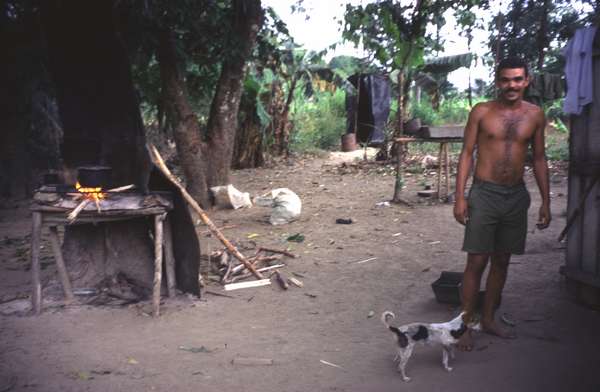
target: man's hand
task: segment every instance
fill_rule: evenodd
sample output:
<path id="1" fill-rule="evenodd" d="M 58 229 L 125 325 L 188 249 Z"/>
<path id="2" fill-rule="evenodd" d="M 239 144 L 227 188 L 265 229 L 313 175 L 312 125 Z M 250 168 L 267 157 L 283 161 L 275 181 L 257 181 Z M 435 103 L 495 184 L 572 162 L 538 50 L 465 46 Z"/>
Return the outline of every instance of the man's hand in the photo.
<path id="1" fill-rule="evenodd" d="M 542 205 L 540 208 L 538 222 L 536 223 L 536 227 L 541 230 L 542 230 L 548 227 L 551 221 L 551 214 L 549 205 Z"/>
<path id="2" fill-rule="evenodd" d="M 457 198 L 454 205 L 454 216 L 457 221 L 462 225 L 466 225 L 467 222 L 469 218 L 468 219 L 468 214 L 467 203 L 463 196 L 462 198 Z"/>

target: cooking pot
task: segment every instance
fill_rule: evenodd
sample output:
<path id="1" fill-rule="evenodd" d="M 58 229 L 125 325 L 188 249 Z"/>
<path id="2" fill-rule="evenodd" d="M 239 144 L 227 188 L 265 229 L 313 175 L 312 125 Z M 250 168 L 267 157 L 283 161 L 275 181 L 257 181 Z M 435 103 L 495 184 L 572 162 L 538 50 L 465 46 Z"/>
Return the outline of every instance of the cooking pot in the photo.
<path id="1" fill-rule="evenodd" d="M 78 180 L 79 184 L 83 187 L 90 188 L 97 188 L 99 187 L 106 188 L 110 186 L 112 173 L 112 168 L 107 166 L 83 166 L 78 168 Z"/>

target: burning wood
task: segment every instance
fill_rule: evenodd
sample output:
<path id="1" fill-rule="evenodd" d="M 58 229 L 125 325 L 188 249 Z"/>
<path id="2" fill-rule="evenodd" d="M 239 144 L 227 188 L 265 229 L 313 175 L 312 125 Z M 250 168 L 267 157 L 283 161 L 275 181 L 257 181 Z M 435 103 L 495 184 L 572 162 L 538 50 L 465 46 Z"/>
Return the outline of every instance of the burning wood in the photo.
<path id="1" fill-rule="evenodd" d="M 69 194 L 75 200 L 84 199 L 67 215 L 67 219 L 70 225 L 75 221 L 77 217 L 92 200 L 95 203 L 97 212 L 101 213 L 102 211 L 100 202 L 106 199 L 109 193 L 118 193 L 135 188 L 135 185 L 132 184 L 103 191 L 101 187 L 82 187 L 78 181 L 75 186 L 78 192 Z"/>

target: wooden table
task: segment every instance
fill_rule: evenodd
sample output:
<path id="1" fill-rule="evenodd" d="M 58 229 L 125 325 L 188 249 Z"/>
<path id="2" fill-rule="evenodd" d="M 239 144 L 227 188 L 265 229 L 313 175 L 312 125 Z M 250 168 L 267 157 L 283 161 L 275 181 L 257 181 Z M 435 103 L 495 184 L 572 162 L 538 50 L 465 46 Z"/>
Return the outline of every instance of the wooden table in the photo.
<path id="1" fill-rule="evenodd" d="M 173 256 L 171 227 L 168 218 L 168 213 L 173 207 L 169 192 L 156 192 L 149 195 L 133 194 L 120 194 L 116 197 L 100 201 L 101 212 L 98 212 L 94 203 L 89 203 L 72 224 L 68 221 L 67 215 L 79 202 L 59 194 L 48 192 L 38 192 L 34 197 L 34 201 L 30 208 L 32 214 L 31 265 L 33 287 L 32 298 L 32 307 L 36 315 L 40 314 L 42 305 L 42 294 L 40 276 L 40 250 L 42 230 L 44 226 L 49 227 L 51 244 L 57 267 L 59 277 L 67 303 L 75 301 L 62 252 L 57 227 L 69 225 L 120 221 L 150 216 L 154 217 L 154 252 L 153 307 L 153 316 L 159 316 L 160 295 L 162 279 L 162 271 L 163 249 L 165 254 L 167 288 L 169 297 L 175 297 L 175 261 Z"/>
<path id="2" fill-rule="evenodd" d="M 440 144 L 438 156 L 438 160 L 437 191 L 437 196 L 441 201 L 441 186 L 442 172 L 444 173 L 445 179 L 445 195 L 447 198 L 450 192 L 449 177 L 449 160 L 448 143 L 463 143 L 463 137 L 441 138 L 427 138 L 405 137 L 401 137 L 399 138 L 394 138 L 394 142 L 398 143 L 402 145 L 415 142 L 424 143 L 438 143 Z"/>

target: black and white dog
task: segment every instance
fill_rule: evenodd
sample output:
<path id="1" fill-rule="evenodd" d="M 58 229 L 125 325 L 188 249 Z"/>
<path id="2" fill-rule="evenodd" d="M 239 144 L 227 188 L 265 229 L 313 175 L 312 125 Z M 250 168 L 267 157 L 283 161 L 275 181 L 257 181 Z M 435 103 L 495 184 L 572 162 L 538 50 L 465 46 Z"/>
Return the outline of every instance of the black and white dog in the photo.
<path id="1" fill-rule="evenodd" d="M 399 360 L 398 366 L 398 370 L 401 374 L 404 381 L 410 381 L 406 374 L 405 368 L 408 361 L 412 354 L 414 346 L 418 343 L 425 345 L 441 344 L 443 349 L 442 354 L 443 354 L 442 361 L 444 368 L 448 371 L 452 371 L 452 368 L 448 365 L 449 357 L 454 358 L 453 346 L 457 343 L 460 337 L 466 332 L 468 327 L 463 322 L 462 318 L 463 312 L 453 320 L 443 323 L 413 323 L 396 327 L 390 325 L 388 322 L 396 316 L 390 311 L 385 311 L 381 316 L 381 320 L 388 329 L 393 332 L 398 345 L 397 350 L 397 354 L 395 360 Z M 468 328 L 475 330 L 480 330 L 480 323 L 475 323 Z"/>

